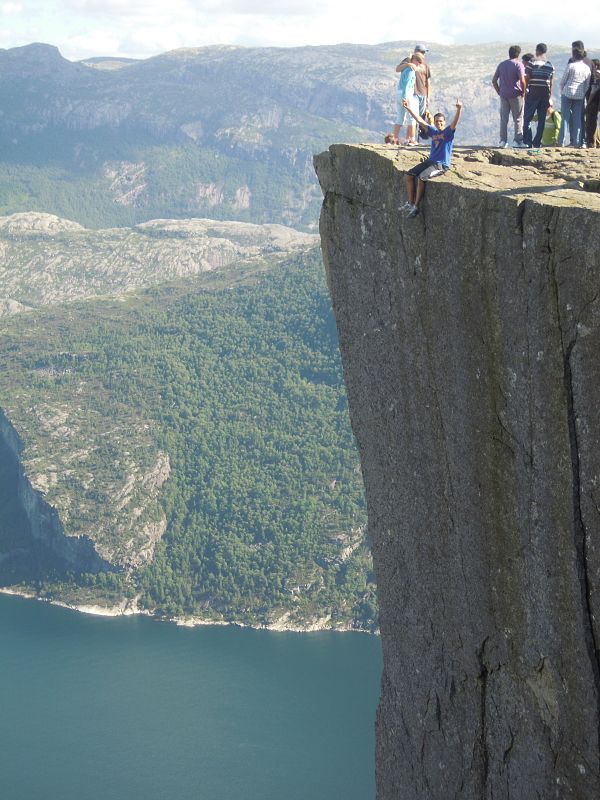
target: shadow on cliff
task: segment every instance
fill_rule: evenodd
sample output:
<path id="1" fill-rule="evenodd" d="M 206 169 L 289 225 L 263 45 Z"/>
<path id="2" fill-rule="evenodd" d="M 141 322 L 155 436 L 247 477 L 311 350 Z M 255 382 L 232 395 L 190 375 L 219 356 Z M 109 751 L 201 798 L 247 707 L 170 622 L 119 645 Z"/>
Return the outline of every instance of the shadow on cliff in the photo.
<path id="1" fill-rule="evenodd" d="M 72 575 L 73 565 L 59 556 L 41 540 L 37 539 L 33 536 L 30 520 L 19 496 L 18 488 L 21 477 L 19 463 L 10 447 L 0 439 L 0 588 L 22 584 L 40 588 L 43 584 L 59 582 Z"/>

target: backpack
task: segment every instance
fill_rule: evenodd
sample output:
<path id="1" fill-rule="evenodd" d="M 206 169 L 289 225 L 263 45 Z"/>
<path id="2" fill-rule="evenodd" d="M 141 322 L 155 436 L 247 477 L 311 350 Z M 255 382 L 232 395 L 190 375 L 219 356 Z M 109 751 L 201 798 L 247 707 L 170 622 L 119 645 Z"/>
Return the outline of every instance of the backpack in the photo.
<path id="1" fill-rule="evenodd" d="M 425 140 L 429 139 L 430 135 L 428 129 L 423 127 L 424 126 L 419 125 L 419 138 Z M 433 125 L 433 116 L 428 109 L 424 113 L 423 118 L 429 125 Z"/>

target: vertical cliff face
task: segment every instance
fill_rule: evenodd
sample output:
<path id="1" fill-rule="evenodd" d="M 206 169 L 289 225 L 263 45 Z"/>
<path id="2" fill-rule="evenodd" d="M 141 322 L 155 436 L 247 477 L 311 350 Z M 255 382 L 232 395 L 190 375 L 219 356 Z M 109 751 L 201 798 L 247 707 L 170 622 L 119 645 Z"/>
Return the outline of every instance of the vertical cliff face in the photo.
<path id="1" fill-rule="evenodd" d="M 600 196 L 588 190 L 598 185 L 600 154 L 513 155 L 481 150 L 458 153 L 453 172 L 428 185 L 421 217 L 407 220 L 397 211 L 406 198 L 403 172 L 420 158 L 415 152 L 397 156 L 394 148 L 337 146 L 314 159 L 325 198 L 321 219 L 322 246 L 339 333 L 353 428 L 360 449 L 379 596 L 384 669 L 377 725 L 377 783 L 379 800 L 599 798 L 600 792 Z"/>
<path id="2" fill-rule="evenodd" d="M 71 537 L 65 535 L 64 529 L 56 510 L 44 500 L 42 494 L 34 489 L 26 476 L 20 463 L 20 455 L 22 447 L 18 434 L 4 413 L 0 409 L 0 456 L 6 461 L 5 466 L 10 474 L 10 486 L 16 495 L 14 502 L 20 506 L 20 526 L 23 541 L 16 547 L 3 553 L 0 560 L 6 560 L 15 555 L 27 554 L 32 557 L 45 550 L 62 560 L 70 568 L 82 571 L 97 572 L 107 569 L 111 566 L 98 555 L 91 540 L 87 536 Z"/>

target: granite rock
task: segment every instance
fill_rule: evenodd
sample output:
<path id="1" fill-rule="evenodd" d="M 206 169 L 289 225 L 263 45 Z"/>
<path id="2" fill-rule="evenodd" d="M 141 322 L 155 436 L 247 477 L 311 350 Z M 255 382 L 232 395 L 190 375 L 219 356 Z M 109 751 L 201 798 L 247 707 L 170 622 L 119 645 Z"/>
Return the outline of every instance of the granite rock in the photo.
<path id="1" fill-rule="evenodd" d="M 551 150 L 535 153 L 457 148 L 453 170 L 427 185 L 421 216 L 409 220 L 398 210 L 406 198 L 404 172 L 424 155 L 391 147 L 335 145 L 314 160 L 324 196 L 321 224 L 322 247 L 338 328 L 353 429 L 360 449 L 379 598 L 384 667 L 376 730 L 377 795 L 379 800 L 472 800 L 595 799 L 600 796 L 600 356 L 600 152 Z"/>

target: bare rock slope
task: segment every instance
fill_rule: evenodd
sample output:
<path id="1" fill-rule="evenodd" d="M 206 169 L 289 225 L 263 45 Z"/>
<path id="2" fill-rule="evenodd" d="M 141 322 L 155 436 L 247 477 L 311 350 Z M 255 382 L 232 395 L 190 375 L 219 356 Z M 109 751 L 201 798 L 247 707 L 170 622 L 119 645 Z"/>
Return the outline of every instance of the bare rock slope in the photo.
<path id="1" fill-rule="evenodd" d="M 252 262 L 270 255 L 283 255 L 309 249 L 318 241 L 316 236 L 299 232 L 281 225 L 257 225 L 248 223 L 202 219 L 172 220 L 152 220 L 130 228 L 89 230 L 74 222 L 45 213 L 29 212 L 0 217 L 0 315 L 17 313 L 27 307 L 35 307 L 101 295 L 121 295 L 132 290 L 207 271 Z"/>
<path id="2" fill-rule="evenodd" d="M 384 668 L 377 726 L 377 783 L 379 800 L 406 800 L 574 798 L 592 800 L 600 796 L 599 733 L 600 711 L 600 294 L 600 153 L 549 151 L 536 155 L 465 149 L 456 154 L 455 170 L 427 186 L 422 216 L 408 221 L 397 210 L 405 200 L 404 173 L 420 156 L 391 148 L 336 145 L 315 160 L 325 198 L 321 219 L 323 252 L 338 326 L 352 422 L 361 455 L 379 595 Z"/>

